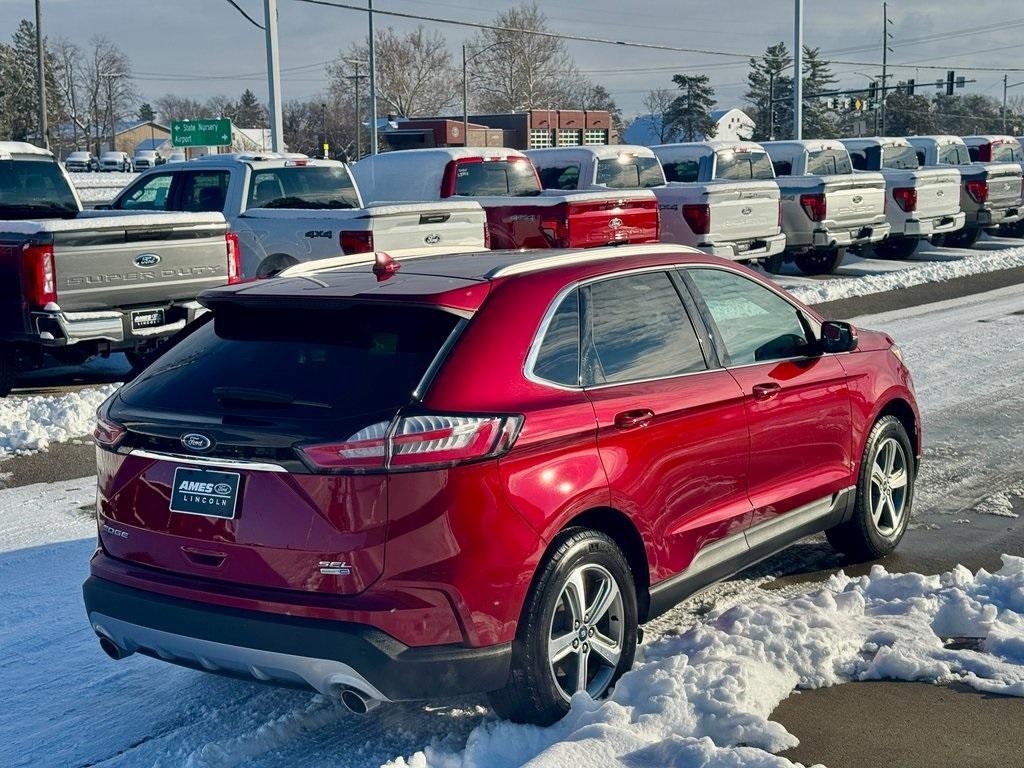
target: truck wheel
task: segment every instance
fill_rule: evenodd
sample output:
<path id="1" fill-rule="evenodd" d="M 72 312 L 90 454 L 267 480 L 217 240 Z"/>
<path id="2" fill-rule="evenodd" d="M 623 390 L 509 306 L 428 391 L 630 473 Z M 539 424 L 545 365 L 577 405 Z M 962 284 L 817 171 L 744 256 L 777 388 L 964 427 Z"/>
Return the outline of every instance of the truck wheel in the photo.
<path id="1" fill-rule="evenodd" d="M 842 262 L 845 255 L 845 248 L 835 248 L 831 249 L 819 249 L 795 256 L 795 262 L 799 270 L 806 275 L 816 275 L 831 274 Z"/>
<path id="2" fill-rule="evenodd" d="M 998 228 L 998 234 L 1003 237 L 1014 238 L 1020 238 L 1024 237 L 1024 222 L 1016 222 L 1012 224 L 1002 225 Z"/>
<path id="3" fill-rule="evenodd" d="M 881 418 L 874 426 L 868 438 L 861 463 L 854 513 L 850 520 L 826 531 L 827 540 L 836 549 L 858 559 L 866 560 L 879 558 L 894 550 L 907 529 L 912 507 L 916 469 L 911 442 L 903 425 L 896 417 L 889 415 Z"/>
<path id="4" fill-rule="evenodd" d="M 632 666 L 638 635 L 637 599 L 631 570 L 619 547 L 604 533 L 587 529 L 570 529 L 556 538 L 542 563 L 526 601 L 513 644 L 512 668 L 506 686 L 488 695 L 493 708 L 502 718 L 548 726 L 568 713 L 572 694 L 583 691 L 595 699 L 604 697 L 619 677 Z"/>
<path id="5" fill-rule="evenodd" d="M 982 231 L 978 228 L 968 228 L 966 227 L 956 232 L 946 234 L 944 245 L 948 247 L 969 249 L 973 247 L 980 237 Z"/>
<path id="6" fill-rule="evenodd" d="M 785 255 L 783 252 L 766 257 L 763 261 L 765 270 L 773 274 L 780 274 L 786 261 Z"/>
<path id="7" fill-rule="evenodd" d="M 10 393 L 14 386 L 17 369 L 17 359 L 13 348 L 3 344 L 0 348 L 0 397 L 5 397 Z"/>
<path id="8" fill-rule="evenodd" d="M 276 254 L 266 258 L 259 266 L 256 277 L 261 278 L 272 277 L 287 268 L 297 263 L 297 260 L 292 257 L 285 254 Z"/>
<path id="9" fill-rule="evenodd" d="M 874 256 L 878 258 L 882 258 L 894 260 L 904 260 L 910 257 L 915 251 L 919 242 L 919 238 L 896 236 L 887 238 L 881 242 L 873 244 Z"/>

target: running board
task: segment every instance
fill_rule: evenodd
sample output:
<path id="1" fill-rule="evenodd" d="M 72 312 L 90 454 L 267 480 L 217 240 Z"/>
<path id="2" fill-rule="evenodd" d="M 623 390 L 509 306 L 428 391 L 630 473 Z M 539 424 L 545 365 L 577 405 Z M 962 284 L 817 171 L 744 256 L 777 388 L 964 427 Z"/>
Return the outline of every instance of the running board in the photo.
<path id="1" fill-rule="evenodd" d="M 712 584 L 719 582 L 783 550 L 800 539 L 823 531 L 848 520 L 852 513 L 856 495 L 855 485 L 715 542 L 702 548 L 686 570 L 651 587 L 649 612 L 645 620 L 650 620 L 673 608 L 680 602 Z"/>

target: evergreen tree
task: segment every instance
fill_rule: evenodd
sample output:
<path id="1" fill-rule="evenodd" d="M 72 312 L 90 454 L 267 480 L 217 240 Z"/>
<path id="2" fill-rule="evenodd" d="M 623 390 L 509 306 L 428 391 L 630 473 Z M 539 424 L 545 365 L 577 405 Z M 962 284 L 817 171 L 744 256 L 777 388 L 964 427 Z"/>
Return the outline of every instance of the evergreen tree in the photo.
<path id="1" fill-rule="evenodd" d="M 155 121 L 155 113 L 152 106 L 148 102 L 144 102 L 139 108 L 137 114 L 139 120 L 143 122 Z"/>
<path id="2" fill-rule="evenodd" d="M 751 58 L 748 76 L 748 90 L 744 97 L 754 108 L 755 129 L 752 137 L 756 141 L 790 138 L 792 134 L 792 76 L 793 60 L 784 42 L 769 46 L 760 58 Z M 770 88 L 775 92 L 771 95 Z"/>
<path id="3" fill-rule="evenodd" d="M 240 98 L 235 111 L 234 121 L 237 126 L 243 128 L 267 128 L 267 115 L 266 110 L 251 90 L 247 88 Z"/>
<path id="4" fill-rule="evenodd" d="M 690 75 L 676 74 L 672 79 L 682 93 L 675 98 L 666 115 L 668 123 L 678 132 L 683 140 L 691 141 L 714 137 L 716 124 L 710 114 L 715 102 L 715 90 L 710 84 L 710 79 L 706 74 Z"/>
<path id="5" fill-rule="evenodd" d="M 835 137 L 838 126 L 838 120 L 835 112 L 827 108 L 825 98 L 807 98 L 812 95 L 832 91 L 838 81 L 831 69 L 830 63 L 821 57 L 820 48 L 811 48 L 804 45 L 803 69 L 803 94 L 804 98 L 802 132 L 803 137 L 809 139 Z"/>
<path id="6" fill-rule="evenodd" d="M 886 134 L 896 136 L 923 135 L 934 134 L 938 132 L 936 117 L 931 101 L 926 95 L 910 95 L 900 91 L 891 91 L 886 99 Z"/>
<path id="7" fill-rule="evenodd" d="M 16 140 L 31 140 L 39 142 L 38 129 L 38 105 L 35 24 L 23 19 L 14 33 L 10 44 L 0 44 L 0 129 L 0 136 Z M 54 71 L 54 61 L 44 41 L 44 71 L 47 89 L 47 115 L 51 130 L 62 121 L 61 97 Z"/>

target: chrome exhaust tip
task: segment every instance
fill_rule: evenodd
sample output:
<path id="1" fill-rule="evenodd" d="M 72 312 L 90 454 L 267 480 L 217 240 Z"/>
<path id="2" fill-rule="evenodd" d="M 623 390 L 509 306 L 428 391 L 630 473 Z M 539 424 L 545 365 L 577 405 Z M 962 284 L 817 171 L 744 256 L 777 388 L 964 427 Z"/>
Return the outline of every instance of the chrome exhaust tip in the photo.
<path id="1" fill-rule="evenodd" d="M 346 687 L 341 690 L 340 695 L 340 699 L 343 705 L 352 713 L 358 715 L 365 715 L 371 710 L 379 706 L 381 702 L 376 699 L 368 697 L 360 691 L 350 687 Z"/>
<path id="2" fill-rule="evenodd" d="M 132 652 L 122 648 L 115 643 L 109 638 L 105 636 L 100 636 L 99 641 L 100 646 L 104 653 L 114 660 L 120 660 L 128 656 L 132 655 Z"/>

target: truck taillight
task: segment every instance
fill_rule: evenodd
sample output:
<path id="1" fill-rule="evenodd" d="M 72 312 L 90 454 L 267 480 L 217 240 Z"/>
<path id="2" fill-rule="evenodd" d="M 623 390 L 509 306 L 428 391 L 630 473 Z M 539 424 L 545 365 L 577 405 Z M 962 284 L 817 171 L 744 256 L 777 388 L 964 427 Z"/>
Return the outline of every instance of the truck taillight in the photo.
<path id="1" fill-rule="evenodd" d="M 242 281 L 240 259 L 240 248 L 239 239 L 237 233 L 230 232 L 225 234 L 227 266 L 227 280 L 228 284 L 234 284 Z"/>
<path id="2" fill-rule="evenodd" d="M 988 197 L 988 185 L 987 181 L 981 180 L 967 180 L 964 185 L 967 192 L 976 203 L 982 204 L 986 202 Z"/>
<path id="3" fill-rule="evenodd" d="M 341 249 L 344 254 L 349 254 L 368 253 L 374 251 L 374 243 L 372 231 L 346 231 L 342 230 L 339 235 L 339 242 Z"/>
<path id="4" fill-rule="evenodd" d="M 802 208 L 811 221 L 820 222 L 825 220 L 826 216 L 826 199 L 824 193 L 815 193 L 813 194 L 804 194 L 800 195 L 800 204 Z"/>
<path id="5" fill-rule="evenodd" d="M 438 414 L 401 416 L 395 422 L 378 422 L 362 429 L 343 441 L 301 447 L 301 453 L 312 469 L 323 471 L 359 472 L 393 470 L 406 470 L 447 467 L 471 461 L 498 457 L 512 448 L 522 424 L 522 416 L 473 416 Z"/>
<path id="6" fill-rule="evenodd" d="M 491 249 L 491 234 L 489 225 L 485 220 L 483 227 L 483 237 L 484 245 L 485 249 Z"/>
<path id="7" fill-rule="evenodd" d="M 917 200 L 917 190 L 911 186 L 907 188 L 894 188 L 892 192 L 892 196 L 895 201 L 904 212 L 912 212 L 916 210 Z"/>
<path id="8" fill-rule="evenodd" d="M 43 309 L 46 305 L 57 301 L 56 280 L 53 245 L 33 245 L 25 247 L 23 254 L 24 277 L 26 282 L 25 289 L 25 294 L 29 304 L 33 307 Z"/>
<path id="9" fill-rule="evenodd" d="M 699 235 L 707 235 L 710 231 L 711 221 L 710 208 L 709 204 L 684 204 L 682 208 L 682 215 L 693 233 Z"/>

